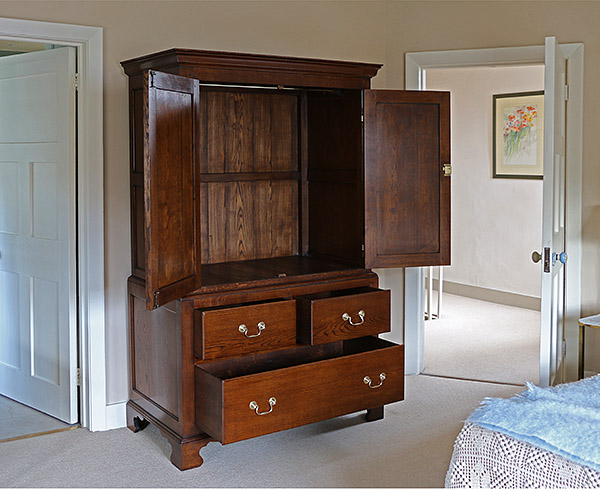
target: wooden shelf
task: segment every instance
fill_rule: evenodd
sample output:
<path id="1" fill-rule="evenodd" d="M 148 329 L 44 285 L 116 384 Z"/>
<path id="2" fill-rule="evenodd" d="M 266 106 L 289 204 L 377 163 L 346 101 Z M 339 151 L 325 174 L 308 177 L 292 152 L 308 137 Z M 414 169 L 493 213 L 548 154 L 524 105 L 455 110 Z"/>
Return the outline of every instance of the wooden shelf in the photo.
<path id="1" fill-rule="evenodd" d="M 202 265 L 202 287 L 195 291 L 190 295 L 206 293 L 213 287 L 226 288 L 239 288 L 245 284 L 249 286 L 270 285 L 277 283 L 286 284 L 305 279 L 306 275 L 318 280 L 325 278 L 328 274 L 337 275 L 345 271 L 352 273 L 367 273 L 365 269 L 350 265 L 304 256 L 289 256 L 275 258 L 230 262 Z"/>

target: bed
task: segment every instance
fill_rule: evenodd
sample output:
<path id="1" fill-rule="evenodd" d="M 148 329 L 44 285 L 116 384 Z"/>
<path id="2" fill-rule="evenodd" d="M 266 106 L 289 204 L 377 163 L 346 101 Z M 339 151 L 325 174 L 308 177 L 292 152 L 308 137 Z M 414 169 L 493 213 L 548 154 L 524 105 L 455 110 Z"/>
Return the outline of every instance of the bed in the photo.
<path id="1" fill-rule="evenodd" d="M 469 417 L 456 440 L 445 484 L 446 488 L 523 488 L 527 487 L 558 488 L 600 488 L 600 375 L 580 381 L 544 389 L 528 384 L 525 391 L 510 399 L 489 398 Z"/>

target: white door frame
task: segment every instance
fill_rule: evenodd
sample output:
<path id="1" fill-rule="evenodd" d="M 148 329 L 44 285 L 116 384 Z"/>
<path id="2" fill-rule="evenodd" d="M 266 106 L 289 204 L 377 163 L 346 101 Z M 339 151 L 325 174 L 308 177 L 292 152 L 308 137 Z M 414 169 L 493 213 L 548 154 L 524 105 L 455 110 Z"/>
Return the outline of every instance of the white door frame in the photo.
<path id="1" fill-rule="evenodd" d="M 105 316 L 104 305 L 104 244 L 103 181 L 103 28 L 4 18 L 0 18 L 0 38 L 57 44 L 77 47 L 77 58 L 79 77 L 78 102 L 78 165 L 77 188 L 78 229 L 79 365 L 81 370 L 80 411 L 80 424 L 93 431 L 111 429 L 113 423 L 106 402 Z"/>
<path id="2" fill-rule="evenodd" d="M 567 115 L 567 143 L 566 200 L 566 247 L 568 254 L 568 265 L 566 269 L 565 328 L 567 352 L 565 362 L 565 370 L 566 380 L 575 380 L 577 376 L 578 342 L 578 326 L 577 322 L 580 317 L 581 299 L 582 172 L 583 88 L 583 57 L 584 47 L 582 43 L 560 44 L 567 59 L 567 82 L 570 88 Z M 537 46 L 411 53 L 406 53 L 405 72 L 405 87 L 409 90 L 421 90 L 426 88 L 426 70 L 431 68 L 528 64 L 544 64 L 545 47 Z M 422 268 L 407 268 L 405 274 L 405 338 L 406 374 L 417 374 L 423 371 L 423 340 L 424 316 L 422 291 L 424 284 Z"/>

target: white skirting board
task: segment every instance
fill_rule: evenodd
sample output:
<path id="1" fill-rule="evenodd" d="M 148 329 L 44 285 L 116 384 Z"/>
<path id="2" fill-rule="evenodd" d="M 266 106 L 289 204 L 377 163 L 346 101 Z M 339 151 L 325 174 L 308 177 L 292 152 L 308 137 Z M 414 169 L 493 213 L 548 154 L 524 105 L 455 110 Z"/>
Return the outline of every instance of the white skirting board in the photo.
<path id="1" fill-rule="evenodd" d="M 106 405 L 106 430 L 108 430 L 126 427 L 127 423 L 126 416 L 126 401 L 117 403 Z"/>
<path id="2" fill-rule="evenodd" d="M 534 310 L 541 310 L 540 298 L 532 296 L 471 285 L 447 281 L 443 281 L 443 292 L 479 300 L 501 304 L 509 306 L 524 308 Z M 433 278 L 433 289 L 439 291 L 438 280 Z"/>

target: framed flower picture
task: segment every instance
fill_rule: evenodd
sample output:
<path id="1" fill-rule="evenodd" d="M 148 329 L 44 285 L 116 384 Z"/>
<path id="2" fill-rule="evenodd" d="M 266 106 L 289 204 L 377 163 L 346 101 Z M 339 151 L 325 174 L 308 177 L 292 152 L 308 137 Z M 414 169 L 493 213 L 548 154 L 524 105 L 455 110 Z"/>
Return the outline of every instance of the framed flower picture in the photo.
<path id="1" fill-rule="evenodd" d="M 493 95 L 493 178 L 543 179 L 543 130 L 544 108 L 544 91 L 529 92 Z"/>

